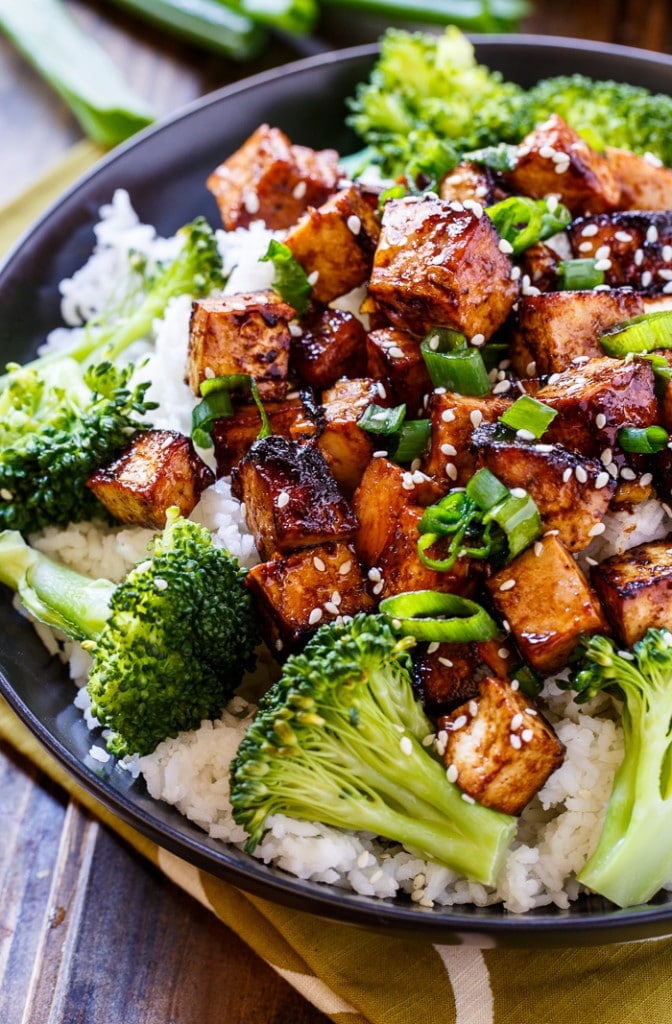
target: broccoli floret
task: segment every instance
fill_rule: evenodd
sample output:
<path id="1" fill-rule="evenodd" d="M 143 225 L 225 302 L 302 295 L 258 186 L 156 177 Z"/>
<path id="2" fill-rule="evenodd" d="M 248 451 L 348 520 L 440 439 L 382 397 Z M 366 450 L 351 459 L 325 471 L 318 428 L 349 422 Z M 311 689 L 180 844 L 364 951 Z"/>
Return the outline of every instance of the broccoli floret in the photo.
<path id="1" fill-rule="evenodd" d="M 457 871 L 487 884 L 493 883 L 515 829 L 515 819 L 463 799 L 460 790 L 448 780 L 439 758 L 425 744 L 433 729 L 413 693 L 408 648 L 415 641 L 397 636 L 384 616 L 359 614 L 349 621 L 321 626 L 302 653 L 289 656 L 281 676 L 261 700 L 260 710 L 244 736 L 231 769 L 231 798 L 235 820 L 248 831 L 247 850 L 255 850 L 269 816 L 278 813 L 348 829 L 364 830 L 401 843 Z"/>
<path id="2" fill-rule="evenodd" d="M 623 700 L 622 719 L 625 746 L 623 759 L 616 773 L 598 845 L 578 875 L 579 882 L 622 907 L 648 902 L 672 875 L 672 632 L 651 627 L 630 651 L 618 651 L 612 641 L 598 634 L 580 644 L 577 663 L 567 686 L 577 690 L 576 702 L 581 703 L 612 687 Z"/>
<path id="3" fill-rule="evenodd" d="M 218 716 L 248 669 L 254 667 L 257 630 L 251 599 L 243 583 L 244 571 L 229 552 L 214 545 L 208 529 L 182 517 L 174 507 L 168 512 L 165 530 L 155 538 L 152 557 L 134 568 L 119 585 L 105 579 L 93 580 L 56 562 L 27 545 L 17 530 L 0 532 L 0 581 L 17 592 L 26 610 L 42 622 L 82 642 L 94 658 L 87 685 L 93 713 L 100 724 L 111 731 L 106 746 L 115 755 L 151 753 L 162 740 Z"/>
<path id="4" fill-rule="evenodd" d="M 142 278 L 141 287 L 136 284 L 124 305 L 105 324 L 98 320 L 88 324 L 83 338 L 68 348 L 53 349 L 23 366 L 11 364 L 0 378 L 0 527 L 30 533 L 48 525 L 61 526 L 103 514 L 103 507 L 85 485 L 92 471 L 119 454 L 136 431 L 149 428 L 148 414 L 157 406 L 145 398 L 148 383 L 133 384 L 133 366 L 114 367 L 114 363 L 129 345 L 149 335 L 154 320 L 164 314 L 169 300 L 182 294 L 201 295 L 222 284 L 221 262 L 213 232 L 201 218 L 181 230 L 185 241 L 175 259 Z"/>

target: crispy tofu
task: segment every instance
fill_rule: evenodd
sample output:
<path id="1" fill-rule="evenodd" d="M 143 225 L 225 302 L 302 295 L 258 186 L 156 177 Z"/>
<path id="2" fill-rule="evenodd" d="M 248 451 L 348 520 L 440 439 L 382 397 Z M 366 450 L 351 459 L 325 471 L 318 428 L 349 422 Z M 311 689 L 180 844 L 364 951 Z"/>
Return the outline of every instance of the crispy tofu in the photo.
<path id="1" fill-rule="evenodd" d="M 367 372 L 370 376 L 384 379 L 391 389 L 397 403 L 406 403 L 408 417 L 411 418 L 422 410 L 425 397 L 432 391 L 433 387 L 417 338 L 405 331 L 390 327 L 369 331 L 366 338 Z"/>
<path id="2" fill-rule="evenodd" d="M 262 427 L 260 415 L 256 405 L 237 403 L 231 416 L 215 420 L 211 433 L 217 473 L 218 477 L 227 476 L 256 440 Z M 318 431 L 317 410 L 309 390 L 296 394 L 290 394 L 281 402 L 264 402 L 264 409 L 271 428 L 271 433 L 294 441 L 308 440 L 316 436 Z"/>
<path id="3" fill-rule="evenodd" d="M 557 286 L 558 277 L 557 272 L 558 264 L 562 258 L 556 249 L 542 242 L 537 242 L 525 249 L 520 255 L 521 280 L 525 283 L 525 278 L 530 280 L 526 290 L 530 293 L 530 286 L 542 292 L 551 291 Z"/>
<path id="4" fill-rule="evenodd" d="M 591 458 L 557 444 L 530 442 L 513 436 L 496 425 L 488 424 L 475 431 L 471 442 L 477 450 L 478 467 L 487 467 L 508 489 L 521 488 L 529 494 L 538 508 L 544 531 L 555 531 L 565 546 L 572 552 L 584 550 L 599 529 L 616 489 L 616 482 L 599 459 Z"/>
<path id="5" fill-rule="evenodd" d="M 136 435 L 125 450 L 112 462 L 94 472 L 87 481 L 87 485 L 96 497 L 119 522 L 160 529 L 165 526 L 166 510 L 172 506 L 177 506 L 183 516 L 188 516 L 199 501 L 202 491 L 214 482 L 214 474 L 198 455 L 190 438 L 171 430 L 150 429 Z"/>
<path id="6" fill-rule="evenodd" d="M 528 698 L 504 679 L 488 676 L 481 681 L 478 696 L 457 708 L 450 715 L 440 719 L 439 726 L 447 735 L 443 760 L 461 790 L 480 804 L 507 814 L 518 815 L 564 760 L 565 748 L 550 725 L 532 704 Z"/>
<path id="7" fill-rule="evenodd" d="M 342 541 L 302 550 L 258 564 L 247 573 L 245 582 L 253 596 L 260 615 L 263 635 L 271 650 L 284 655 L 302 646 L 321 625 L 340 618 L 374 610 L 375 602 L 366 589 L 366 584 L 353 547 Z"/>
<path id="8" fill-rule="evenodd" d="M 514 192 L 540 200 L 550 194 L 557 195 L 575 216 L 584 213 L 597 213 L 618 208 L 621 190 L 618 179 L 606 159 L 594 150 L 558 115 L 553 114 L 544 122 L 536 127 L 523 139 L 518 148 L 515 170 L 503 174 L 504 179 Z"/>
<path id="9" fill-rule="evenodd" d="M 393 535 L 399 515 L 404 507 L 412 504 L 424 507 L 437 501 L 442 495 L 442 488 L 424 474 L 412 473 L 383 457 L 379 456 L 371 459 L 352 498 L 352 505 L 359 524 L 355 540 L 355 545 L 360 559 L 365 566 L 370 568 L 378 565 L 381 556 Z"/>
<path id="10" fill-rule="evenodd" d="M 567 229 L 574 257 L 594 257 L 603 268 L 605 283 L 613 288 L 626 286 L 648 294 L 662 294 L 672 279 L 672 210 L 606 213 L 577 219 Z"/>
<path id="11" fill-rule="evenodd" d="M 320 450 L 312 443 L 293 442 L 281 437 L 271 435 L 255 443 L 232 471 L 232 493 L 244 503 L 246 520 L 261 557 L 267 559 L 302 548 L 337 540 L 348 540 L 354 536 L 358 523 L 350 506 L 340 491 Z"/>
<path id="12" fill-rule="evenodd" d="M 600 603 L 573 557 L 557 536 L 548 534 L 486 580 L 486 586 L 499 613 L 508 624 L 521 655 L 533 669 L 543 675 L 551 674 L 564 667 L 581 634 L 608 633 L 608 626 Z"/>
<path id="13" fill-rule="evenodd" d="M 288 323 L 296 316 L 293 308 L 272 292 L 257 292 L 196 300 L 193 305 L 190 321 L 186 379 L 194 394 L 199 395 L 201 383 L 207 378 L 232 374 L 247 374 L 255 378 L 261 398 L 275 400 L 284 399 L 286 392 L 291 337 Z"/>
<path id="14" fill-rule="evenodd" d="M 366 331 L 361 321 L 350 312 L 325 306 L 312 304 L 308 313 L 301 318 L 299 325 L 293 325 L 290 353 L 290 373 L 306 384 L 320 390 L 332 386 L 341 376 L 360 377 L 366 373 Z"/>
<path id="15" fill-rule="evenodd" d="M 477 468 L 476 454 L 471 446 L 472 434 L 481 424 L 495 422 L 511 404 L 511 399 L 501 396 L 488 395 L 480 397 L 464 396 L 449 392 L 435 393 L 430 397 L 429 410 L 431 421 L 431 437 L 428 455 L 423 461 L 423 471 L 438 481 L 445 483 L 447 488 L 465 485 Z"/>
<path id="16" fill-rule="evenodd" d="M 468 643 L 440 643 L 442 644 L 420 645 L 413 650 L 413 682 L 415 691 L 429 717 L 434 719 L 439 715 L 448 714 L 452 708 L 478 694 L 478 683 L 477 674 L 479 662 L 475 646 Z"/>
<path id="17" fill-rule="evenodd" d="M 595 358 L 604 355 L 598 338 L 606 328 L 643 313 L 644 309 L 642 296 L 625 288 L 606 291 L 557 291 L 521 296 L 509 351 L 512 367 L 520 377 L 546 376 L 567 369 L 576 358 Z"/>
<path id="18" fill-rule="evenodd" d="M 261 220 L 271 229 L 282 229 L 294 224 L 310 205 L 321 205 L 336 188 L 339 180 L 338 153 L 330 149 L 318 151 L 291 143 L 288 137 L 279 129 L 262 124 L 236 152 L 216 168 L 208 177 L 206 185 L 215 197 L 224 226 L 228 230 L 248 226 L 252 221 Z"/>
<path id="19" fill-rule="evenodd" d="M 286 235 L 285 242 L 312 282 L 312 296 L 317 302 L 327 303 L 364 283 L 369 276 L 380 231 L 378 216 L 357 185 L 352 185 L 335 193 L 318 208 L 312 207 Z"/>
<path id="20" fill-rule="evenodd" d="M 500 248 L 500 240 L 488 215 L 479 216 L 459 203 L 453 204 L 434 198 L 388 200 L 384 207 L 380 240 L 376 251 L 369 286 L 370 294 L 393 326 L 421 336 L 439 324 L 461 331 L 469 340 L 478 336 L 486 341 L 507 318 L 518 296 L 519 284 L 511 278 L 512 266 L 509 258 Z"/>
<path id="21" fill-rule="evenodd" d="M 672 170 L 664 166 L 653 158 L 637 155 L 631 152 L 606 145 L 604 152 L 605 157 L 621 187 L 620 208 L 626 210 L 672 210 Z"/>
<path id="22" fill-rule="evenodd" d="M 324 454 L 334 476 L 347 495 L 351 495 L 359 483 L 366 467 L 376 449 L 374 440 L 358 425 L 358 421 L 369 405 L 391 406 L 387 391 L 382 382 L 371 378 L 342 378 L 322 394 L 322 414 L 323 428 L 318 440 L 319 447 Z"/>
<path id="23" fill-rule="evenodd" d="M 504 197 L 504 192 L 498 183 L 492 170 L 482 165 L 465 160 L 444 176 L 440 182 L 438 192 L 442 200 L 464 202 L 474 202 L 482 206 L 491 205 Z"/>
<path id="24" fill-rule="evenodd" d="M 622 553 L 607 558 L 591 570 L 591 583 L 601 601 L 616 636 L 627 648 L 640 639 L 649 627 L 672 629 L 672 539 L 668 538 L 638 545 Z"/>

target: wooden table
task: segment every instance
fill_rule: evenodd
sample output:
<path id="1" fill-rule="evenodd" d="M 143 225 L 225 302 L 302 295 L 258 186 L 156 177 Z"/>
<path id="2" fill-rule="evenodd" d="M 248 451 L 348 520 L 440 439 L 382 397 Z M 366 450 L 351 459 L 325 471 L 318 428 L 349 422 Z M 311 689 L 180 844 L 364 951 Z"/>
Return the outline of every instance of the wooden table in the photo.
<path id="1" fill-rule="evenodd" d="M 6 746 L 0 746 L 0 1021 L 4 1024 L 215 1024 L 283 1024 L 324 1024 L 326 1019 L 204 909 L 167 880 Z M 109 50 L 137 92 L 149 99 L 159 114 L 167 114 L 191 100 L 242 75 L 301 55 L 301 49 L 278 43 L 252 65 L 235 66 L 183 46 L 101 2 L 67 1 L 72 12 Z M 4 40 L 0 39 L 0 204 L 18 194 L 51 166 L 81 135 L 67 110 Z M 563 0 L 536 0 L 537 12 L 523 24 L 526 31 L 586 38 L 672 52 L 672 15 L 665 0 L 596 0 L 575 5 Z M 376 27 L 358 20 L 357 38 L 350 33 L 349 19 L 330 16 L 319 29 L 324 45 L 342 46 L 372 38 Z"/>

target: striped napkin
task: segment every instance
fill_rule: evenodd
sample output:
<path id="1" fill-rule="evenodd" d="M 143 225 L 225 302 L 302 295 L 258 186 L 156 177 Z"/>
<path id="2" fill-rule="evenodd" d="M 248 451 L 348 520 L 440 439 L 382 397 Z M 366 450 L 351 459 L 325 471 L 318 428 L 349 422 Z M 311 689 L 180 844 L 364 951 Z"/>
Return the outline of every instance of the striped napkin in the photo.
<path id="1" fill-rule="evenodd" d="M 66 774 L 0 698 L 0 738 L 13 745 L 227 925 L 306 998 L 337 1024 L 669 1024 L 672 1020 L 672 939 L 577 949 L 500 950 L 437 944 L 403 936 L 385 935 L 326 921 L 252 897 L 167 852 L 116 818 Z M 4 253 L 29 224 L 102 154 L 92 143 L 82 142 L 42 180 L 0 212 L 0 253 Z"/>

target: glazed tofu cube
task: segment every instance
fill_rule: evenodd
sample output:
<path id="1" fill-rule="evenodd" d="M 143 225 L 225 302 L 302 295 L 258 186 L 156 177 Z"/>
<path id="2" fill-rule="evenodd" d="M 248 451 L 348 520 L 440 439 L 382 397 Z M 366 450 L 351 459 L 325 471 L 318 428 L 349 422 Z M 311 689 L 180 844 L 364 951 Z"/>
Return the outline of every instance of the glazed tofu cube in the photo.
<path id="1" fill-rule="evenodd" d="M 664 294 L 672 279 L 672 212 L 668 210 L 608 213 L 576 219 L 567 230 L 573 253 L 577 257 L 593 257 L 604 270 L 605 283 L 613 288 L 626 286 L 648 294 Z"/>
<path id="2" fill-rule="evenodd" d="M 212 438 L 218 477 L 227 476 L 246 453 L 258 437 L 262 424 L 259 411 L 255 404 L 238 404 L 230 417 L 217 419 L 213 425 Z M 289 396 L 282 402 L 264 402 L 264 408 L 273 434 L 296 441 L 307 440 L 317 435 L 317 412 L 308 392 Z"/>
<path id="3" fill-rule="evenodd" d="M 564 667 L 580 636 L 599 632 L 608 633 L 608 626 L 599 602 L 573 557 L 555 535 L 547 535 L 486 580 L 486 584 L 498 612 L 509 625 L 521 655 L 533 669 L 543 675 L 551 674 Z"/>
<path id="4" fill-rule="evenodd" d="M 467 597 L 475 592 L 482 573 L 482 563 L 471 560 L 467 557 L 459 557 L 449 571 L 439 571 L 425 566 L 418 556 L 417 543 L 420 535 L 418 529 L 425 508 L 412 505 L 403 508 L 396 520 L 394 530 L 387 545 L 380 555 L 377 567 L 380 571 L 380 579 L 376 584 L 377 595 L 380 599 L 407 591 L 430 590 L 453 593 Z M 444 547 L 439 543 L 427 549 L 427 556 L 434 558 L 446 557 Z"/>
<path id="5" fill-rule="evenodd" d="M 531 294 L 531 286 L 541 292 L 552 291 L 557 287 L 558 276 L 557 271 L 558 265 L 562 257 L 556 249 L 542 242 L 538 242 L 526 248 L 519 258 L 524 295 Z"/>
<path id="6" fill-rule="evenodd" d="M 360 377 L 366 372 L 366 332 L 360 320 L 351 313 L 343 310 L 312 304 L 308 314 L 301 318 L 299 325 L 293 325 L 290 353 L 290 372 L 301 381 L 320 390 L 332 386 L 341 376 Z"/>
<path id="7" fill-rule="evenodd" d="M 644 309 L 641 295 L 625 289 L 606 291 L 557 291 L 521 297 L 509 354 L 513 368 L 519 376 L 531 378 L 557 373 L 570 367 L 575 359 L 600 357 L 604 354 L 599 342 L 599 335 L 607 328 L 642 313 Z"/>
<path id="8" fill-rule="evenodd" d="M 378 217 L 358 187 L 354 185 L 335 193 L 319 208 L 312 207 L 286 235 L 285 242 L 312 282 L 312 296 L 317 302 L 327 303 L 364 283 L 369 275 L 380 230 Z"/>
<path id="9" fill-rule="evenodd" d="M 607 454 L 616 450 L 618 430 L 624 424 L 642 427 L 650 426 L 658 421 L 658 405 L 654 390 L 654 375 L 649 361 L 640 359 L 631 361 L 599 357 L 563 371 L 536 392 L 537 399 L 554 409 L 557 414 L 544 435 L 544 440 L 552 443 L 557 442 L 588 455 L 604 459 L 606 465 L 609 461 Z"/>
<path id="10" fill-rule="evenodd" d="M 566 547 L 573 552 L 584 550 L 597 533 L 616 490 L 616 482 L 598 459 L 593 459 L 559 445 L 531 442 L 512 437 L 494 425 L 484 425 L 473 433 L 472 442 L 478 450 L 478 464 L 489 469 L 508 489 L 521 488 L 531 496 L 538 508 L 544 531 L 555 531 Z"/>
<path id="11" fill-rule="evenodd" d="M 303 645 L 322 624 L 362 612 L 374 610 L 374 602 L 367 591 L 364 578 L 353 548 L 346 543 L 337 542 L 318 546 L 258 564 L 248 571 L 245 583 L 253 595 L 260 615 L 263 635 L 269 647 L 278 654 L 287 654 Z"/>
<path id="12" fill-rule="evenodd" d="M 267 559 L 280 554 L 330 541 L 353 538 L 358 524 L 350 506 L 341 493 L 320 451 L 311 443 L 299 443 L 271 435 L 255 443 L 234 469 L 232 475 L 232 493 L 244 503 L 247 523 L 261 557 Z"/>
<path id="13" fill-rule="evenodd" d="M 478 694 L 477 672 L 479 664 L 475 646 L 467 643 L 440 643 L 442 644 L 421 645 L 413 651 L 413 679 L 415 691 L 430 719 L 449 713 L 456 705 L 472 698 Z"/>
<path id="14" fill-rule="evenodd" d="M 540 200 L 550 194 L 557 195 L 575 216 L 584 213 L 595 213 L 616 209 L 620 199 L 620 184 L 606 159 L 591 148 L 562 118 L 554 114 L 528 134 L 519 145 L 515 170 L 504 173 L 504 179 L 514 192 Z"/>
<path id="15" fill-rule="evenodd" d="M 187 381 L 195 395 L 200 395 L 200 384 L 207 378 L 232 374 L 248 374 L 255 379 L 262 399 L 276 400 L 284 398 L 287 389 L 290 343 L 289 323 L 296 316 L 293 308 L 270 291 L 197 300 L 192 307 L 187 365 Z"/>
<path id="16" fill-rule="evenodd" d="M 640 639 L 649 627 L 672 629 L 672 540 L 665 539 L 638 545 L 620 554 L 607 558 L 591 570 L 591 581 L 617 637 L 627 648 Z"/>
<path id="17" fill-rule="evenodd" d="M 488 216 L 478 214 L 458 203 L 448 203 L 435 198 L 388 200 L 384 208 L 380 241 L 375 256 L 369 286 L 370 294 L 393 326 L 422 336 L 438 324 L 450 327 L 462 333 L 470 340 L 477 336 L 487 340 L 508 316 L 518 295 L 518 284 L 511 278 L 512 266 L 510 259 L 500 248 L 500 240 Z"/>
<path id="18" fill-rule="evenodd" d="M 433 387 L 417 339 L 407 332 L 394 328 L 388 327 L 371 331 L 366 337 L 367 371 L 370 376 L 382 378 L 388 383 L 397 402 L 406 404 L 408 417 L 411 418 L 421 412 L 425 397 L 429 395 Z"/>
<path id="19" fill-rule="evenodd" d="M 125 450 L 112 462 L 93 473 L 86 484 L 118 522 L 159 529 L 165 526 L 166 510 L 172 506 L 177 506 L 183 516 L 188 516 L 196 505 L 203 490 L 214 483 L 214 474 L 197 454 L 190 438 L 171 430 L 151 429 L 136 435 Z"/>
<path id="20" fill-rule="evenodd" d="M 518 815 L 564 760 L 565 748 L 550 725 L 525 696 L 505 679 L 489 676 L 481 680 L 478 697 L 457 708 L 448 716 L 441 719 L 439 725 L 448 734 L 443 760 L 461 790 L 480 804 L 507 814 Z"/>
<path id="21" fill-rule="evenodd" d="M 271 229 L 282 229 L 294 224 L 310 205 L 321 205 L 336 188 L 339 180 L 338 155 L 335 150 L 316 151 L 306 147 L 293 145 L 285 133 L 264 123 L 247 140 L 242 147 L 215 169 L 209 176 L 206 183 L 216 200 L 224 227 L 228 230 L 248 226 L 252 221 L 261 220 Z"/>
<path id="22" fill-rule="evenodd" d="M 503 197 L 504 193 L 496 181 L 494 173 L 488 168 L 470 161 L 466 161 L 457 165 L 454 169 L 444 176 L 439 185 L 439 195 L 442 200 L 466 203 L 472 202 L 482 206 L 491 205 Z"/>
<path id="23" fill-rule="evenodd" d="M 408 471 L 384 457 L 379 456 L 371 459 L 353 496 L 352 505 L 359 524 L 355 540 L 355 544 L 360 560 L 367 567 L 377 566 L 381 556 L 392 537 L 401 510 L 411 504 L 426 506 L 440 499 L 443 490 L 424 474 Z"/>
<path id="24" fill-rule="evenodd" d="M 626 210 L 672 210 L 672 170 L 664 166 L 654 158 L 637 155 L 631 152 L 606 145 L 604 155 L 621 187 L 620 208 Z"/>
<path id="25" fill-rule="evenodd" d="M 325 456 L 336 479 L 347 495 L 351 495 L 361 479 L 367 465 L 376 449 L 374 441 L 357 423 L 369 405 L 390 406 L 391 402 L 382 382 L 369 378 L 343 378 L 322 394 L 322 408 L 323 428 L 318 440 L 319 447 Z"/>
<path id="26" fill-rule="evenodd" d="M 429 412 L 431 419 L 431 437 L 429 453 L 423 464 L 424 471 L 438 481 L 445 483 L 446 487 L 464 486 L 476 470 L 477 464 L 476 454 L 471 445 L 472 434 L 481 424 L 495 422 L 511 404 L 511 400 L 505 397 L 489 395 L 481 397 L 464 396 L 449 392 L 432 394 L 429 404 Z"/>

